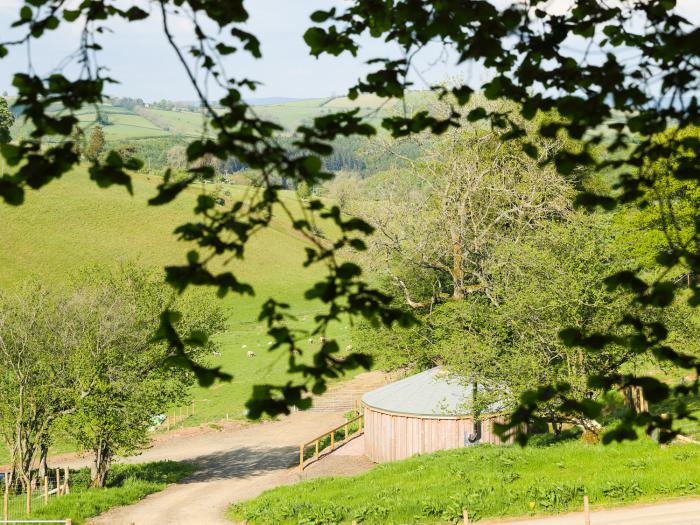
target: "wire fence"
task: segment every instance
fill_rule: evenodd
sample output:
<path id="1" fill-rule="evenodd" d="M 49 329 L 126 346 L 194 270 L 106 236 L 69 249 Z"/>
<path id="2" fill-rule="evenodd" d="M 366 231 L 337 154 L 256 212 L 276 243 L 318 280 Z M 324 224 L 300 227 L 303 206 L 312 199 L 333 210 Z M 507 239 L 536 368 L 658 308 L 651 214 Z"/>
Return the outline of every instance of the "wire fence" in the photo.
<path id="1" fill-rule="evenodd" d="M 44 506 L 48 505 L 51 500 L 65 495 L 70 494 L 70 478 L 69 469 L 53 469 L 42 477 L 37 476 L 33 477 L 31 482 L 27 485 L 23 483 L 15 476 L 8 472 L 0 474 L 3 487 L 2 520 L 0 523 L 51 523 L 51 521 L 30 521 L 31 513 Z M 55 523 L 64 523 L 65 521 L 53 521 Z"/>

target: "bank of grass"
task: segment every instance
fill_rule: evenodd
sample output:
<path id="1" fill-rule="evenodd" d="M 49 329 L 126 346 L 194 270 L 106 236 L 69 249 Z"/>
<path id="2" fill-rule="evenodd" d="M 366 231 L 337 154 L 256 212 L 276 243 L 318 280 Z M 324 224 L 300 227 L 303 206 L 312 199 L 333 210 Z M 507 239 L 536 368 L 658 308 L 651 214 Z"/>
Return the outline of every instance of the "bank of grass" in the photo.
<path id="1" fill-rule="evenodd" d="M 89 472 L 86 468 L 71 474 L 71 493 L 65 496 L 49 498 L 49 503 L 45 505 L 39 500 L 35 502 L 31 515 L 20 513 L 13 513 L 9 518 L 18 520 L 27 519 L 40 520 L 63 519 L 69 518 L 77 525 L 114 507 L 132 504 L 152 493 L 161 491 L 168 485 L 176 482 L 192 473 L 194 469 L 192 465 L 169 461 L 130 465 L 117 465 L 113 467 L 108 476 L 106 488 L 89 488 Z M 11 509 L 23 508 L 24 496 L 16 496 L 20 505 L 10 505 Z"/>
<path id="2" fill-rule="evenodd" d="M 414 457 L 404 461 L 379 465 L 365 475 L 343 478 L 322 478 L 272 490 L 253 500 L 235 505 L 228 511 L 231 519 L 256 524 L 349 524 L 352 520 L 368 524 L 429 523 L 453 523 L 461 519 L 463 509 L 468 509 L 471 519 L 557 513 L 581 510 L 583 494 L 588 495 L 593 506 L 609 506 L 674 497 L 700 495 L 700 447 L 693 445 L 674 445 L 662 447 L 647 438 L 635 442 L 607 445 L 588 445 L 577 440 L 555 443 L 539 442 L 525 448 L 484 445 Z"/>

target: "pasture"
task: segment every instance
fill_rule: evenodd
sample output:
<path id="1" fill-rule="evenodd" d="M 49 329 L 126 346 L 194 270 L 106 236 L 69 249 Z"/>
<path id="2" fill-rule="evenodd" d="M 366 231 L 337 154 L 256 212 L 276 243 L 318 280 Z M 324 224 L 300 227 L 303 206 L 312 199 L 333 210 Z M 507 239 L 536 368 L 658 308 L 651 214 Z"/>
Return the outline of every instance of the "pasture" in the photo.
<path id="1" fill-rule="evenodd" d="M 209 184 L 191 188 L 178 199 L 163 207 L 151 207 L 145 203 L 155 192 L 160 177 L 137 174 L 133 177 L 135 196 L 131 197 L 123 188 L 99 189 L 83 170 L 78 170 L 37 192 L 28 193 L 25 204 L 17 208 L 0 203 L 0 219 L 5 225 L 0 233 L 0 242 L 5 248 L 0 254 L 0 286 L 11 287 L 28 278 L 40 279 L 52 284 L 59 284 L 80 269 L 94 265 L 115 265 L 128 260 L 153 269 L 185 261 L 185 255 L 192 246 L 176 240 L 172 232 L 176 226 L 194 217 L 192 210 L 197 195 L 212 188 Z M 252 239 L 244 260 L 234 260 L 227 264 L 242 280 L 255 285 L 256 297 L 226 296 L 220 301 L 229 318 L 227 331 L 220 335 L 221 355 L 210 357 L 211 363 L 234 375 L 232 383 L 217 384 L 207 389 L 194 388 L 195 415 L 186 418 L 186 425 L 221 419 L 244 417 L 244 406 L 254 384 L 286 381 L 289 377 L 286 371 L 287 361 L 284 351 L 270 352 L 265 328 L 256 321 L 260 304 L 272 296 L 290 303 L 292 313 L 299 319 L 295 326 L 308 349 L 317 348 L 317 342 L 310 344 L 302 332 L 310 327 L 314 313 L 319 311 L 320 304 L 303 299 L 304 289 L 323 276 L 323 268 L 316 266 L 303 269 L 305 241 L 293 233 L 287 217 L 278 216 L 271 225 Z M 347 343 L 347 324 L 339 324 L 332 330 L 343 348 Z M 282 196 L 291 209 L 299 209 L 294 192 L 287 192 Z M 227 199 L 247 190 L 243 187 L 223 186 L 230 194 Z M 257 353 L 254 358 L 247 358 L 248 350 Z"/>

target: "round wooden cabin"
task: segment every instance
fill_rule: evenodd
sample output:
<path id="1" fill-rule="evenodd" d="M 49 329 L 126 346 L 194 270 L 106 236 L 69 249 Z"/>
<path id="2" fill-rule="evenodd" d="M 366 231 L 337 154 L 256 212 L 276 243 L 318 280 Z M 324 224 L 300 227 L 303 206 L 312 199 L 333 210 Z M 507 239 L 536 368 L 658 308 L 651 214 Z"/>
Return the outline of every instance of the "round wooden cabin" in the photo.
<path id="1" fill-rule="evenodd" d="M 365 394 L 362 399 L 365 419 L 364 432 L 365 453 L 369 459 L 377 463 L 402 459 L 415 455 L 483 443 L 504 444 L 493 432 L 493 422 L 504 422 L 504 416 L 498 413 L 498 407 L 492 405 L 487 414 L 481 414 L 481 422 L 475 426 L 474 420 L 467 407 L 472 394 L 472 387 L 449 374 L 439 366 L 426 371 L 389 384 Z"/>

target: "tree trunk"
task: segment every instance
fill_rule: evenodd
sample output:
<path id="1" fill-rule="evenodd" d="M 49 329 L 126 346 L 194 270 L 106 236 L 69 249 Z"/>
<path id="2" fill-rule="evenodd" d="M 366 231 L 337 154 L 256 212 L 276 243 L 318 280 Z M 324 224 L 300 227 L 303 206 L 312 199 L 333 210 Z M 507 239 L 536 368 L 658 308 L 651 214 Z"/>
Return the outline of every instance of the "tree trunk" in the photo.
<path id="1" fill-rule="evenodd" d="M 562 426 L 563 428 L 562 422 L 558 421 L 555 414 L 553 412 L 550 416 L 550 421 L 552 428 L 552 430 L 556 436 L 560 435 L 562 431 Z"/>
<path id="2" fill-rule="evenodd" d="M 18 479 L 20 480 L 25 491 L 28 491 L 32 481 L 32 465 L 34 457 L 34 451 L 28 443 L 21 447 L 21 452 L 17 469 Z"/>
<path id="3" fill-rule="evenodd" d="M 94 456 L 93 464 L 91 466 L 91 487 L 98 488 L 103 488 L 105 485 L 107 475 L 111 466 L 112 454 L 108 445 L 103 442 L 101 442 L 93 448 Z"/>
<path id="4" fill-rule="evenodd" d="M 458 234 L 453 232 L 451 236 L 453 244 L 452 248 L 453 252 L 453 267 L 452 271 L 453 287 L 453 300 L 459 301 L 464 300 L 465 295 L 464 290 L 464 278 L 463 261 L 462 248 Z"/>
<path id="5" fill-rule="evenodd" d="M 40 447 L 40 457 L 38 474 L 38 478 L 41 479 L 48 475 L 49 470 L 47 460 L 49 448 L 47 444 L 42 444 Z"/>

